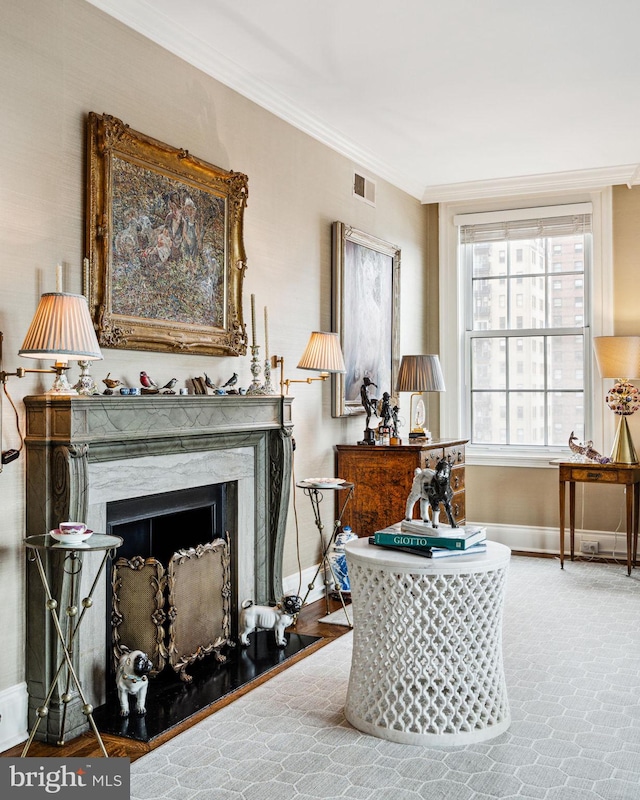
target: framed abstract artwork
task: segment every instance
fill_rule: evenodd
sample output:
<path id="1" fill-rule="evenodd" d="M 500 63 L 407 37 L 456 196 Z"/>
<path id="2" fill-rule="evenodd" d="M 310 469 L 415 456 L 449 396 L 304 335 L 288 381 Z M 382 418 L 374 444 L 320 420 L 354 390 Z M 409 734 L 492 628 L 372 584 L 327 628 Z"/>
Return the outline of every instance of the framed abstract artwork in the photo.
<path id="1" fill-rule="evenodd" d="M 86 247 L 84 287 L 100 345 L 104 347 L 226 356 L 245 355 L 248 344 L 242 311 L 242 290 L 246 261 L 243 239 L 243 219 L 248 193 L 248 176 L 213 166 L 191 155 L 187 150 L 174 148 L 133 130 L 116 117 L 92 113 L 88 116 Z"/>
<path id="2" fill-rule="evenodd" d="M 335 418 L 364 413 L 360 392 L 364 379 L 368 378 L 375 386 L 371 390 L 371 397 L 381 398 L 384 391 L 393 396 L 399 360 L 400 288 L 400 269 L 401 251 L 397 246 L 340 222 L 333 223 L 332 315 L 333 330 L 339 333 L 345 361 L 346 374 L 332 374 L 333 392 L 332 413 Z"/>

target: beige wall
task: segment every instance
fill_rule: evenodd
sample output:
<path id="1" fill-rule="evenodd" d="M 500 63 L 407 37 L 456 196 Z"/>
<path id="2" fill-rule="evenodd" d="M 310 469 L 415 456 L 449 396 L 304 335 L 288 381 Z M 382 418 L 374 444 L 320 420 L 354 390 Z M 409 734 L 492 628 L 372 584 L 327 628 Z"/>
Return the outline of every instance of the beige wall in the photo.
<path id="1" fill-rule="evenodd" d="M 502 468 L 473 466 L 468 468 L 467 481 L 467 514 L 470 519 L 487 523 L 553 528 L 558 526 L 558 474 L 555 468 Z M 613 335 L 640 335 L 640 320 L 638 310 L 640 303 L 640 187 L 615 186 L 613 190 Z M 624 488 L 578 485 L 576 491 L 576 526 L 591 531 L 626 531 L 624 515 Z M 629 424 L 636 449 L 640 450 L 640 413 L 629 419 Z M 594 447 L 604 455 L 609 454 L 612 442 L 610 438 L 605 442 L 594 442 Z M 613 414 L 609 421 L 608 436 L 612 437 L 614 429 Z"/>
<path id="2" fill-rule="evenodd" d="M 0 106 L 2 114 L 0 163 L 0 328 L 4 333 L 4 369 L 30 365 L 16 355 L 42 292 L 55 290 L 55 264 L 63 263 L 65 291 L 80 292 L 83 251 L 84 156 L 85 116 L 90 111 L 115 115 L 136 129 L 219 166 L 244 172 L 249 176 L 249 201 L 244 224 L 248 266 L 245 284 L 245 320 L 249 320 L 248 297 L 255 292 L 259 319 L 264 305 L 269 307 L 271 353 L 285 356 L 287 377 L 307 377 L 294 369 L 311 330 L 331 328 L 331 222 L 341 220 L 402 247 L 402 312 L 401 337 L 403 350 L 420 352 L 427 345 L 423 307 L 437 308 L 425 271 L 427 224 L 424 210 L 417 201 L 379 179 L 376 209 L 351 196 L 352 171 L 357 166 L 80 0 L 0 0 Z M 0 691 L 24 680 L 23 550 L 25 457 L 0 473 L 1 538 L 0 543 L 0 584 L 4 588 L 0 614 L 3 644 L 0 656 Z M 362 419 L 336 420 L 330 417 L 330 384 L 316 383 L 295 388 L 296 478 L 333 473 L 333 444 L 358 440 L 362 433 Z M 189 377 L 206 373 L 219 382 L 238 370 L 241 384 L 250 384 L 249 358 L 204 358 L 105 349 L 105 360 L 92 369 L 99 381 L 109 372 L 134 386 L 141 368 L 163 382 L 176 376 L 182 386 Z M 303 568 L 317 561 L 317 534 L 305 496 L 297 496 Z M 47 383 L 35 375 L 9 381 L 9 388 L 22 418 L 22 396 L 42 392 Z M 284 575 L 297 572 L 294 516 L 289 514 Z M 18 446 L 12 409 L 3 403 L 3 449 Z"/>

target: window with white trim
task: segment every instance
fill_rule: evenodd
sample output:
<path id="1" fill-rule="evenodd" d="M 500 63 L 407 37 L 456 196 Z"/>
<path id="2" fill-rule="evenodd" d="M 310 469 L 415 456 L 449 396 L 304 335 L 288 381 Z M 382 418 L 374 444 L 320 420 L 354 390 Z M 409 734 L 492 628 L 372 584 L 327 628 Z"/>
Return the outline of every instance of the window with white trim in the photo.
<path id="1" fill-rule="evenodd" d="M 558 206 L 535 210 L 544 214 L 526 217 L 526 210 L 459 215 L 454 220 L 459 227 L 460 257 L 468 295 L 465 344 L 468 372 L 466 404 L 471 445 L 527 447 L 565 447 L 572 431 L 581 440 L 585 433 L 585 375 L 589 375 L 590 333 L 585 314 L 575 312 L 588 308 L 592 253 L 590 204 L 581 204 L 578 208 Z"/>

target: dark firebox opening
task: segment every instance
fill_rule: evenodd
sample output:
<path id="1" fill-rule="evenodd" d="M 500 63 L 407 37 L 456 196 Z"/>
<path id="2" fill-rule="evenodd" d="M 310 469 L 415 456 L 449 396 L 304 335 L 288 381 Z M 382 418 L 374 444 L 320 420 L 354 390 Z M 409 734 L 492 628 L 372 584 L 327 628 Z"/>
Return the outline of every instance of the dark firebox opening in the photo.
<path id="1" fill-rule="evenodd" d="M 236 483 L 222 483 L 107 503 L 107 532 L 122 537 L 123 545 L 116 551 L 116 559 L 148 558 L 153 557 L 166 567 L 172 555 L 179 550 L 193 548 L 222 537 L 229 542 L 231 553 L 231 585 L 235 587 L 236 541 L 235 509 Z M 115 667 L 112 656 L 112 628 L 111 624 L 112 594 L 111 582 L 107 580 L 107 604 L 106 643 L 107 663 L 105 673 L 107 692 L 112 688 L 115 677 Z M 233 600 L 231 618 L 235 627 L 236 604 Z M 175 675 L 171 669 L 172 679 Z"/>

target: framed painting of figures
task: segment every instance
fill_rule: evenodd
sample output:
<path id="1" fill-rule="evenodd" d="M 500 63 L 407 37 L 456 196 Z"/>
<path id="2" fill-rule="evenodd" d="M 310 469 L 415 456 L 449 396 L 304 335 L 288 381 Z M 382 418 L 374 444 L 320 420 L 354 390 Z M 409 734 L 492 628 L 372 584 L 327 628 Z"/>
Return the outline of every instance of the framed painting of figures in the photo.
<path id="1" fill-rule="evenodd" d="M 371 397 L 380 398 L 385 391 L 394 396 L 399 357 L 400 265 L 401 252 L 398 247 L 340 222 L 333 222 L 333 271 L 332 306 L 333 330 L 339 333 L 347 373 L 332 375 L 333 391 L 332 414 L 336 418 L 365 412 L 361 398 L 361 388 L 366 377 L 373 384 Z"/>
<path id="2" fill-rule="evenodd" d="M 246 262 L 243 238 L 243 218 L 248 192 L 247 176 L 213 166 L 191 155 L 187 150 L 174 148 L 133 130 L 116 117 L 90 113 L 88 119 L 88 171 L 86 240 L 87 256 L 84 287 L 100 345 L 104 347 L 214 355 L 245 355 L 248 342 L 242 312 L 242 288 Z"/>

